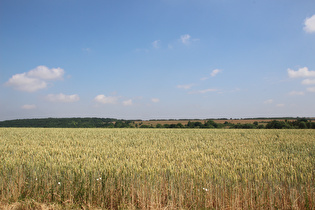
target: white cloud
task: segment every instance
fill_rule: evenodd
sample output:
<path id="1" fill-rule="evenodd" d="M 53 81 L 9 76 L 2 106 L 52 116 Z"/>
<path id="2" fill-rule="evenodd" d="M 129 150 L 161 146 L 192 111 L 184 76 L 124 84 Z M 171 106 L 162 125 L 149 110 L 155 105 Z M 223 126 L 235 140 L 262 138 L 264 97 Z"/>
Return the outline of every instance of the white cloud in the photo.
<path id="1" fill-rule="evenodd" d="M 292 91 L 288 94 L 293 96 L 296 95 L 304 95 L 306 94 L 302 91 Z"/>
<path id="2" fill-rule="evenodd" d="M 8 82 L 5 83 L 5 85 L 10 86 L 17 90 L 29 92 L 34 92 L 40 89 L 43 89 L 47 87 L 47 83 L 37 78 L 31 78 L 26 75 L 26 73 L 21 73 L 23 74 L 16 74 L 11 77 Z"/>
<path id="3" fill-rule="evenodd" d="M 49 69 L 48 67 L 44 66 L 39 66 L 34 69 L 28 72 L 27 75 L 28 77 L 32 77 L 41 79 L 46 80 L 52 80 L 63 79 L 64 71 L 63 69 L 59 68 L 55 68 Z"/>
<path id="4" fill-rule="evenodd" d="M 157 98 L 153 98 L 150 100 L 154 103 L 157 103 L 161 100 Z"/>
<path id="5" fill-rule="evenodd" d="M 133 104 L 132 99 L 128 99 L 130 100 L 123 101 L 123 105 L 126 106 L 131 106 Z"/>
<path id="6" fill-rule="evenodd" d="M 301 68 L 297 71 L 295 71 L 289 68 L 287 71 L 290 78 L 306 77 L 315 77 L 315 71 L 309 71 L 307 67 L 303 67 L 305 68 Z"/>
<path id="7" fill-rule="evenodd" d="M 153 48 L 157 49 L 160 48 L 160 40 L 156 40 L 152 42 L 152 44 Z"/>
<path id="8" fill-rule="evenodd" d="M 212 71 L 210 75 L 213 77 L 217 75 L 219 73 L 223 71 L 219 69 L 216 69 Z"/>
<path id="9" fill-rule="evenodd" d="M 70 95 L 66 95 L 62 93 L 58 94 L 50 94 L 46 96 L 46 100 L 53 102 L 59 102 L 70 103 L 74 102 L 79 101 L 80 98 L 79 97 L 77 94 Z"/>
<path id="10" fill-rule="evenodd" d="M 309 87 L 311 88 L 307 88 L 307 91 L 311 92 L 315 92 L 315 87 Z"/>
<path id="11" fill-rule="evenodd" d="M 16 74 L 11 77 L 5 84 L 5 85 L 10 86 L 17 90 L 28 92 L 34 92 L 38 90 L 43 89 L 47 87 L 47 80 L 58 80 L 63 79 L 64 71 L 64 70 L 60 68 L 56 68 L 50 69 L 45 66 L 39 66 L 34 69 L 20 74 Z"/>
<path id="12" fill-rule="evenodd" d="M 209 77 L 203 77 L 199 80 L 203 81 L 209 79 Z"/>
<path id="13" fill-rule="evenodd" d="M 315 79 L 306 79 L 302 81 L 302 84 L 305 85 L 314 85 L 315 83 Z"/>
<path id="14" fill-rule="evenodd" d="M 214 92 L 218 90 L 216 89 L 206 89 L 204 90 L 191 91 L 187 93 L 189 94 L 203 94 L 209 92 Z"/>
<path id="15" fill-rule="evenodd" d="M 223 70 L 218 69 L 214 69 L 210 74 L 211 77 L 215 77 L 218 73 L 222 72 Z M 209 77 L 202 77 L 203 78 L 199 79 L 203 81 L 209 79 Z"/>
<path id="16" fill-rule="evenodd" d="M 315 71 L 308 71 L 310 70 L 306 67 L 302 68 L 298 69 L 300 70 L 295 71 L 291 69 L 288 69 L 288 73 L 289 77 L 293 78 L 306 77 L 307 79 L 304 79 L 302 82 L 303 85 L 315 85 L 315 79 L 309 79 L 311 77 L 315 77 Z M 309 92 L 315 92 L 315 87 L 310 87 L 306 89 Z M 292 95 L 291 93 L 290 95 Z M 296 93 L 295 95 L 297 95 Z"/>
<path id="17" fill-rule="evenodd" d="M 183 44 L 189 44 L 190 42 L 190 38 L 192 37 L 188 34 L 184 34 L 186 35 L 181 35 L 180 40 Z"/>
<path id="18" fill-rule="evenodd" d="M 193 84 L 189 84 L 185 85 L 177 85 L 177 88 L 184 89 L 189 89 L 193 86 L 195 85 Z"/>
<path id="19" fill-rule="evenodd" d="M 273 103 L 273 99 L 269 99 L 265 101 L 264 100 L 264 104 L 272 104 Z"/>
<path id="20" fill-rule="evenodd" d="M 27 104 L 24 105 L 20 108 L 27 110 L 36 109 L 36 105 L 31 104 L 33 105 Z"/>
<path id="21" fill-rule="evenodd" d="M 305 24 L 304 31 L 306 31 L 308 33 L 314 33 L 315 31 L 315 15 L 311 16 L 313 17 L 307 18 L 305 19 L 304 24 Z"/>
<path id="22" fill-rule="evenodd" d="M 116 104 L 118 100 L 119 97 L 115 96 L 109 96 L 101 95 L 97 95 L 94 99 L 96 102 L 104 104 Z"/>
<path id="23" fill-rule="evenodd" d="M 275 106 L 280 107 L 284 107 L 286 105 L 284 104 L 278 104 Z"/>

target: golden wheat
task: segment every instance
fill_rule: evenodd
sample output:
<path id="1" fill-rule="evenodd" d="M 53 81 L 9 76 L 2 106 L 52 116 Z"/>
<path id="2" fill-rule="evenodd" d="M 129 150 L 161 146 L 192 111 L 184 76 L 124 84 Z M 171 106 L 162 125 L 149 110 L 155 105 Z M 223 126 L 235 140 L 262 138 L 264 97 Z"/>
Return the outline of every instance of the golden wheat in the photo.
<path id="1" fill-rule="evenodd" d="M 230 130 L 170 129 L 68 129 L 0 128 L 0 202 L 8 204 L 25 200 L 31 200 L 41 203 L 54 203 L 64 206 L 79 205 L 92 208 L 115 209 L 132 209 L 136 208 L 145 209 L 199 209 L 203 208 L 234 209 L 310 209 L 315 208 L 315 130 Z"/>

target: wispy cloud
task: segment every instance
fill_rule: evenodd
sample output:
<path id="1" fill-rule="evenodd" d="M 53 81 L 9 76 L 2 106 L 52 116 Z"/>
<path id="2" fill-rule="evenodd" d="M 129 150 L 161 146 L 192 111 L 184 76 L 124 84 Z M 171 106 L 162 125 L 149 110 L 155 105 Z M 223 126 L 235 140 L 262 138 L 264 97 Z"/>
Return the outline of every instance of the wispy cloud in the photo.
<path id="1" fill-rule="evenodd" d="M 315 15 L 311 16 L 310 18 L 306 18 L 304 22 L 305 28 L 304 26 L 304 31 L 308 33 L 314 33 L 315 31 Z"/>
<path id="2" fill-rule="evenodd" d="M 37 108 L 36 105 L 32 104 L 26 104 L 21 107 L 21 108 L 25 110 L 37 109 L 35 108 Z"/>
<path id="3" fill-rule="evenodd" d="M 315 83 L 315 79 L 306 79 L 302 81 L 302 84 L 305 85 L 314 85 Z"/>
<path id="4" fill-rule="evenodd" d="M 185 85 L 177 85 L 177 88 L 182 89 L 191 89 L 192 86 L 194 86 L 194 84 L 189 84 Z"/>
<path id="5" fill-rule="evenodd" d="M 232 92 L 237 92 L 241 91 L 241 88 L 235 88 L 230 91 L 231 92 L 234 93 Z"/>
<path id="6" fill-rule="evenodd" d="M 153 98 L 150 100 L 154 103 L 157 103 L 161 100 L 158 98 Z"/>
<path id="7" fill-rule="evenodd" d="M 203 90 L 189 91 L 188 94 L 202 94 L 210 92 L 215 92 L 218 90 L 216 89 L 205 89 Z"/>
<path id="8" fill-rule="evenodd" d="M 277 104 L 276 107 L 284 107 L 286 105 L 284 104 Z"/>
<path id="9" fill-rule="evenodd" d="M 160 48 L 160 42 L 162 41 L 158 40 L 156 40 L 152 42 L 152 44 L 153 48 L 158 49 Z"/>
<path id="10" fill-rule="evenodd" d="M 94 98 L 94 102 L 95 101 L 99 103 L 106 104 L 117 104 L 119 97 L 117 96 L 107 96 L 100 94 L 102 95 L 98 95 Z"/>
<path id="11" fill-rule="evenodd" d="M 310 87 L 306 89 L 308 90 L 306 91 L 310 92 L 314 92 L 315 94 L 315 87 Z"/>
<path id="12" fill-rule="evenodd" d="M 179 41 L 184 44 L 187 45 L 188 45 L 193 42 L 199 41 L 199 39 L 194 38 L 193 40 L 189 34 L 183 34 L 185 35 L 181 35 Z"/>
<path id="13" fill-rule="evenodd" d="M 11 77 L 5 84 L 6 86 L 10 86 L 17 90 L 21 91 L 30 92 L 34 92 L 38 90 L 46 88 L 48 84 L 47 81 L 56 80 L 63 80 L 64 70 L 60 68 L 55 68 L 49 69 L 48 67 L 44 66 L 39 66 L 34 69 L 20 74 L 16 74 Z"/>
<path id="14" fill-rule="evenodd" d="M 298 69 L 300 70 L 295 71 L 289 68 L 287 71 L 290 78 L 294 78 L 307 77 L 315 77 L 315 71 L 309 71 L 307 67 L 303 67 L 303 68 Z"/>
<path id="15" fill-rule="evenodd" d="M 306 94 L 302 91 L 291 91 L 289 94 L 289 95 L 294 96 L 300 95 L 301 96 Z"/>
<path id="16" fill-rule="evenodd" d="M 273 103 L 273 99 L 267 99 L 269 100 L 266 100 L 265 99 L 264 104 L 272 104 Z"/>
<path id="17" fill-rule="evenodd" d="M 216 69 L 212 71 L 210 75 L 212 76 L 210 77 L 214 77 L 219 73 L 223 71 L 219 69 Z"/>
<path id="18" fill-rule="evenodd" d="M 212 70 L 212 72 L 210 74 L 211 77 L 215 77 L 218 73 L 222 72 L 224 70 L 219 69 L 216 69 Z M 209 77 L 202 77 L 203 78 L 199 79 L 203 81 L 209 79 Z"/>
<path id="19" fill-rule="evenodd" d="M 79 101 L 80 98 L 79 97 L 77 94 L 70 95 L 66 95 L 62 93 L 58 94 L 50 94 L 46 96 L 46 100 L 52 102 L 57 102 L 70 103 L 74 102 Z"/>
<path id="20" fill-rule="evenodd" d="M 203 81 L 209 79 L 209 77 L 203 77 L 199 80 Z"/>
<path id="21" fill-rule="evenodd" d="M 180 40 L 183 44 L 187 44 L 186 45 L 190 43 L 190 38 L 192 37 L 188 34 L 184 34 L 186 35 L 182 35 L 180 36 Z"/>
<path id="22" fill-rule="evenodd" d="M 128 99 L 130 100 L 126 100 L 122 102 L 124 106 L 129 106 L 133 105 L 133 103 L 132 99 Z"/>

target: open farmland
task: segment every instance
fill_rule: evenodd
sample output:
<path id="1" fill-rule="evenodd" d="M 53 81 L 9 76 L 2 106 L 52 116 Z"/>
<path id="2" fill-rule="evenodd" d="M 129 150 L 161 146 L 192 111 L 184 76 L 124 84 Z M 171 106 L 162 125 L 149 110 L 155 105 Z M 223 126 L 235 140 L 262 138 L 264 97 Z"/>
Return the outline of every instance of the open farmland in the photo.
<path id="1" fill-rule="evenodd" d="M 253 118 L 251 119 L 209 119 L 215 121 L 213 122 L 218 123 L 224 124 L 225 122 L 229 123 L 238 124 L 244 124 L 248 123 L 253 124 L 254 122 L 258 122 L 260 124 L 265 125 L 269 122 L 274 121 L 272 120 L 283 121 L 293 121 L 298 119 L 296 118 L 287 118 L 289 119 L 283 118 Z M 175 120 L 152 120 L 134 121 L 134 124 L 138 126 L 139 127 L 142 125 L 146 125 L 156 127 L 157 124 L 165 125 L 166 124 L 176 124 L 180 123 L 183 125 L 187 125 L 189 121 L 190 122 L 196 122 L 205 123 L 208 119 L 187 119 L 177 120 L 173 119 Z M 310 122 L 315 122 L 315 118 L 307 118 Z"/>
<path id="2" fill-rule="evenodd" d="M 57 209 L 72 208 L 133 209 L 137 208 L 144 209 L 213 209 L 315 209 L 315 130 L 271 130 L 179 129 L 79 129 L 33 128 L 0 128 L 0 203 L 3 208 L 20 203 L 30 206 L 45 204 L 53 206 Z"/>

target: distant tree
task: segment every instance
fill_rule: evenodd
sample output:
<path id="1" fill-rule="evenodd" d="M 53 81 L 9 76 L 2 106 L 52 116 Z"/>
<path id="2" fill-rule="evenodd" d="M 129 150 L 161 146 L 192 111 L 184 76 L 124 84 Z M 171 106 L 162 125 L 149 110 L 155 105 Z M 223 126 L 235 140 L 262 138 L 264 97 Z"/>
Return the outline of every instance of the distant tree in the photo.
<path id="1" fill-rule="evenodd" d="M 216 123 L 212 120 L 207 120 L 209 121 L 205 122 L 204 127 L 207 128 L 218 128 L 218 124 Z"/>
<path id="2" fill-rule="evenodd" d="M 244 129 L 252 129 L 256 127 L 255 125 L 250 123 L 245 123 L 247 124 L 242 124 L 241 128 L 242 127 Z"/>
<path id="3" fill-rule="evenodd" d="M 120 128 L 122 126 L 122 122 L 118 121 L 116 121 L 114 127 L 116 128 Z"/>
<path id="4" fill-rule="evenodd" d="M 299 124 L 299 128 L 302 129 L 306 129 L 307 127 L 306 123 L 304 122 L 306 121 L 300 121 Z"/>
<path id="5" fill-rule="evenodd" d="M 194 123 L 190 121 L 189 120 L 186 126 L 186 127 L 191 128 L 195 127 L 194 126 Z M 165 125 L 164 124 L 164 126 L 165 126 Z"/>
<path id="6" fill-rule="evenodd" d="M 264 129 L 265 127 L 265 126 L 261 124 L 262 125 L 258 125 L 257 128 L 260 129 Z"/>
<path id="7" fill-rule="evenodd" d="M 169 128 L 176 128 L 176 124 L 171 124 L 170 123 Z"/>
<path id="8" fill-rule="evenodd" d="M 164 124 L 163 127 L 166 128 L 170 128 L 170 125 L 168 124 Z"/>
<path id="9" fill-rule="evenodd" d="M 140 126 L 140 128 L 154 128 L 152 126 L 143 124 L 143 125 Z"/>
<path id="10" fill-rule="evenodd" d="M 156 125 L 156 128 L 163 128 L 163 125 L 159 123 Z"/>
<path id="11" fill-rule="evenodd" d="M 176 128 L 184 128 L 184 127 L 181 123 L 177 123 L 179 124 L 176 124 Z"/>
<path id="12" fill-rule="evenodd" d="M 289 125 L 291 124 L 285 123 L 287 122 L 274 120 L 272 121 L 267 123 L 266 128 L 269 129 L 286 129 L 293 128 Z"/>
<path id="13" fill-rule="evenodd" d="M 200 122 L 195 122 L 194 124 L 194 128 L 203 128 L 204 127 L 202 123 Z"/>
<path id="14" fill-rule="evenodd" d="M 297 121 L 302 122 L 307 122 L 309 120 L 306 118 L 298 118 Z"/>
<path id="15" fill-rule="evenodd" d="M 114 128 L 116 126 L 112 123 L 108 123 L 107 128 Z"/>

